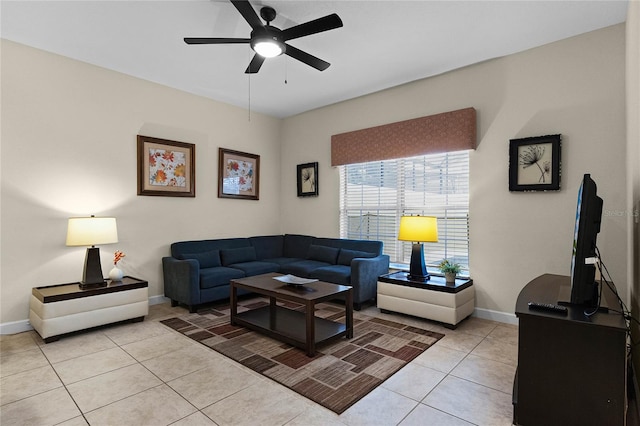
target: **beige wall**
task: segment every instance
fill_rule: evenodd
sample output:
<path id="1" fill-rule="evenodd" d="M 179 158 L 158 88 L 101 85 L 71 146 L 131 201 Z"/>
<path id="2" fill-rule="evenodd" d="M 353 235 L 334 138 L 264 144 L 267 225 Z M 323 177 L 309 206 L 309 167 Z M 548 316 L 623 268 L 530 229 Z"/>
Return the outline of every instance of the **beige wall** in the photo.
<path id="1" fill-rule="evenodd" d="M 93 214 L 116 216 L 120 243 L 101 247 L 103 269 L 107 274 L 116 248 L 128 255 L 121 263 L 126 274 L 148 279 L 152 296 L 163 295 L 160 258 L 169 253 L 169 243 L 180 240 L 255 235 L 280 232 L 280 120 L 253 113 L 249 122 L 247 111 L 3 40 L 2 49 L 1 233 L 1 324 L 24 320 L 28 317 L 28 301 L 32 286 L 78 281 L 81 277 L 85 248 L 64 246 L 68 216 Z M 136 196 L 136 134 L 146 135 L 196 144 L 196 198 Z M 218 146 L 261 155 L 260 201 L 217 199 L 217 175 Z"/>
<path id="2" fill-rule="evenodd" d="M 330 135 L 337 133 L 472 106 L 478 111 L 479 148 L 471 156 L 471 269 L 478 293 L 477 305 L 483 313 L 512 313 L 518 292 L 527 281 L 545 271 L 567 275 L 577 190 L 582 173 L 589 171 L 596 180 L 607 211 L 598 244 L 622 294 L 626 294 L 627 219 L 616 214 L 627 207 L 624 72 L 624 24 L 513 55 L 282 120 L 248 113 L 243 110 L 2 40 L 1 219 L 0 326 L 27 320 L 30 287 L 80 279 L 85 249 L 64 246 L 67 216 L 87 214 L 117 216 L 121 243 L 102 247 L 103 269 L 108 270 L 112 252 L 118 248 L 128 254 L 121 265 L 127 274 L 149 279 L 152 296 L 162 295 L 161 259 L 172 241 L 285 232 L 338 236 L 338 173 L 330 164 Z M 196 143 L 197 171 L 196 199 L 136 196 L 136 133 Z M 508 193 L 508 139 L 552 133 L 563 133 L 562 191 L 549 193 Z M 217 148 L 221 146 L 262 155 L 260 202 L 217 199 Z M 296 197 L 295 165 L 313 161 L 320 162 L 319 198 Z"/>
<path id="3" fill-rule="evenodd" d="M 627 276 L 626 218 L 620 215 L 626 210 L 625 109 L 625 25 L 618 25 L 513 55 L 494 60 L 285 119 L 283 129 L 282 162 L 284 171 L 291 171 L 291 177 L 282 173 L 282 221 L 289 232 L 311 232 L 315 234 L 338 236 L 338 169 L 330 167 L 330 138 L 332 134 L 468 107 L 476 107 L 478 118 L 478 149 L 471 154 L 470 242 L 470 266 L 477 293 L 477 305 L 489 318 L 494 312 L 513 313 L 518 292 L 531 279 L 543 273 L 569 274 L 577 192 L 583 173 L 591 173 L 598 185 L 598 193 L 604 200 L 605 211 L 599 243 L 603 257 L 622 295 L 627 293 Z M 508 139 L 557 133 L 563 134 L 562 161 L 562 186 L 560 192 L 538 193 L 509 193 L 508 188 Z M 319 161 L 320 197 L 313 199 L 297 198 L 293 176 L 295 164 Z"/>

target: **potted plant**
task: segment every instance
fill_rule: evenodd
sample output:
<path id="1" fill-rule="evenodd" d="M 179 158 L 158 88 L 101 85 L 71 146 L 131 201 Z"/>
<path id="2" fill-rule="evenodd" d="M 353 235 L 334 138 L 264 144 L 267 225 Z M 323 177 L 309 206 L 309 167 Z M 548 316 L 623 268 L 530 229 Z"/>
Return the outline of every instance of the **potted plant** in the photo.
<path id="1" fill-rule="evenodd" d="M 442 273 L 444 273 L 446 282 L 451 283 L 455 282 L 455 279 L 458 273 L 460 272 L 461 268 L 460 264 L 451 262 L 446 259 L 439 264 L 439 268 Z"/>

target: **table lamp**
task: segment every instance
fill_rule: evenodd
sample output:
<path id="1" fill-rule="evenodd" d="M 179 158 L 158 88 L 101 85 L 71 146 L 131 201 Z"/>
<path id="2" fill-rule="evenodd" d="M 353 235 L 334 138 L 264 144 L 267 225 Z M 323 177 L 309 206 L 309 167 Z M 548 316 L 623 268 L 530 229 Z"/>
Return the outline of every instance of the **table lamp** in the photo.
<path id="1" fill-rule="evenodd" d="M 398 240 L 413 242 L 408 279 L 419 281 L 427 281 L 430 277 L 426 269 L 424 258 L 424 251 L 423 242 L 438 242 L 437 218 L 429 216 L 401 216 L 400 223 Z"/>
<path id="2" fill-rule="evenodd" d="M 118 242 L 116 219 L 107 217 L 96 217 L 92 215 L 91 217 L 77 217 L 69 218 L 66 242 L 66 246 L 88 246 L 86 253 L 83 275 L 80 285 L 81 289 L 98 287 L 107 285 L 102 272 L 99 248 L 94 246 L 98 244 L 110 244 Z"/>

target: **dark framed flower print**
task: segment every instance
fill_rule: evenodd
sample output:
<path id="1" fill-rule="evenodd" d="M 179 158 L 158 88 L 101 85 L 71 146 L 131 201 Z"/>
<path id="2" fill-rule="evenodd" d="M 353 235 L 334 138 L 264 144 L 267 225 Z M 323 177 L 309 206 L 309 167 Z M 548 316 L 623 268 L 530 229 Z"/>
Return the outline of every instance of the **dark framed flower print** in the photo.
<path id="1" fill-rule="evenodd" d="M 510 139 L 509 152 L 509 191 L 551 191 L 560 189 L 561 165 L 561 134 L 515 139 Z"/>
<path id="2" fill-rule="evenodd" d="M 297 193 L 298 197 L 313 196 L 318 196 L 318 162 L 314 162 L 297 165 Z"/>

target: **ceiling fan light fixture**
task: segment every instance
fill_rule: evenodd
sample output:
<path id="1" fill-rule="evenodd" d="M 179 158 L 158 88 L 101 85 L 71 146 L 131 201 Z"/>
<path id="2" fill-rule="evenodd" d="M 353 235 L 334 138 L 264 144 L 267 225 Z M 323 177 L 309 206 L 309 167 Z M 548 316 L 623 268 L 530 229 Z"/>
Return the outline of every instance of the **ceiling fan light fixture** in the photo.
<path id="1" fill-rule="evenodd" d="M 276 17 L 276 12 L 272 7 L 264 6 L 260 9 L 260 16 L 258 16 L 250 0 L 230 0 L 233 5 L 252 29 L 250 38 L 222 38 L 218 37 L 200 38 L 183 38 L 186 44 L 240 44 L 249 43 L 251 48 L 255 53 L 245 73 L 254 74 L 258 72 L 267 58 L 272 58 L 284 54 L 322 72 L 331 65 L 325 61 L 286 43 L 288 41 L 342 27 L 343 23 L 339 16 L 335 13 L 288 28 L 284 31 L 271 25 Z"/>
<path id="2" fill-rule="evenodd" d="M 251 46 L 254 51 L 258 54 L 266 58 L 270 58 L 278 56 L 284 53 L 284 44 L 274 39 L 267 37 L 251 41 Z"/>

